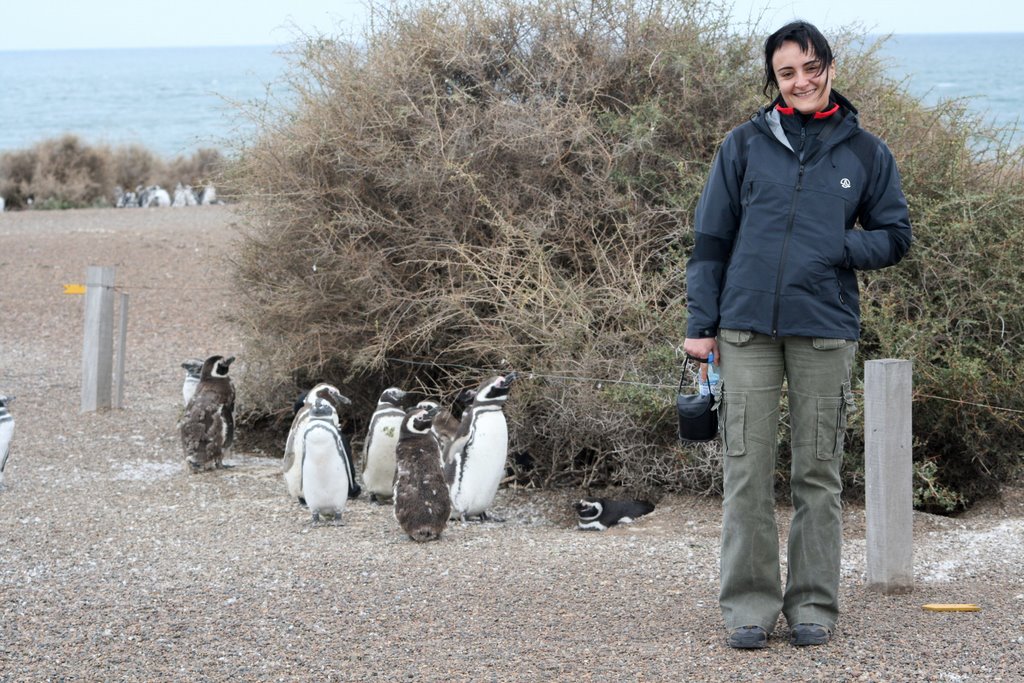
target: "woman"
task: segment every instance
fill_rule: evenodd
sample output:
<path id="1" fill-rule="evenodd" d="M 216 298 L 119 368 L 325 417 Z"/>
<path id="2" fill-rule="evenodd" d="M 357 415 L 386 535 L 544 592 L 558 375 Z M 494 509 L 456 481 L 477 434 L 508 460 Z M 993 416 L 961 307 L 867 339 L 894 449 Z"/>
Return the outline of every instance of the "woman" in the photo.
<path id="1" fill-rule="evenodd" d="M 776 99 L 730 133 L 720 147 L 696 210 L 694 251 L 687 265 L 688 323 L 684 351 L 703 360 L 712 351 L 721 371 L 723 387 L 724 490 L 720 604 L 732 648 L 764 648 L 781 612 L 788 619 L 791 643 L 800 646 L 827 643 L 837 621 L 841 547 L 841 465 L 847 410 L 852 405 L 851 375 L 860 329 L 856 270 L 877 269 L 898 263 L 910 247 L 911 233 L 907 206 L 892 154 L 882 141 L 860 128 L 856 108 L 831 87 L 836 68 L 829 43 L 815 26 L 798 20 L 777 30 L 765 42 L 765 96 L 777 90 Z M 791 494 L 794 510 L 788 545 L 788 569 L 784 591 L 781 585 L 773 490 L 782 381 L 788 386 L 792 450 Z"/>

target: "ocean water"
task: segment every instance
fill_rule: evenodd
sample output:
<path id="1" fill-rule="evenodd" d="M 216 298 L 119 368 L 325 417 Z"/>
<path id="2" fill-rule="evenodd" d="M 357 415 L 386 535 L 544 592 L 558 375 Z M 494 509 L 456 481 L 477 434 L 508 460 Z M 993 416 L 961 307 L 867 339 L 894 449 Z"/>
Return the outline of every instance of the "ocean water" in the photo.
<path id="1" fill-rule="evenodd" d="M 943 99 L 967 98 L 971 111 L 980 115 L 985 123 L 1001 127 L 1024 125 L 1024 52 L 1024 33 L 1004 33 L 1000 34 L 909 34 L 892 36 L 883 44 L 882 53 L 886 58 L 889 76 L 905 81 L 909 92 L 929 106 Z M 1019 145 L 1023 137 L 1019 132 L 1014 139 Z"/>
<path id="2" fill-rule="evenodd" d="M 237 103 L 265 100 L 268 91 L 287 69 L 287 59 L 278 49 L 265 47 L 249 47 L 80 50 L 0 51 L 0 151 L 26 148 L 37 142 L 66 133 L 77 134 L 84 142 L 116 145 L 139 144 L 164 157 L 187 155 L 199 148 L 212 147 L 226 152 L 231 142 L 252 133 L 254 126 L 242 115 Z"/>
<path id="3" fill-rule="evenodd" d="M 230 152 L 232 144 L 252 134 L 254 128 L 234 103 L 262 101 L 269 95 L 285 97 L 279 81 L 289 67 L 282 50 L 272 47 L 224 47 L 220 48 L 184 48 L 0 52 L 0 151 L 22 149 L 42 140 L 72 132 L 88 143 L 140 144 L 163 156 L 186 155 L 203 146 Z M 937 34 L 899 35 L 889 38 L 883 49 L 890 76 L 905 81 L 910 92 L 932 105 L 941 98 L 970 97 L 970 107 L 989 122 L 1002 126 L 1017 124 L 1024 112 L 1024 32 L 1009 34 Z"/>

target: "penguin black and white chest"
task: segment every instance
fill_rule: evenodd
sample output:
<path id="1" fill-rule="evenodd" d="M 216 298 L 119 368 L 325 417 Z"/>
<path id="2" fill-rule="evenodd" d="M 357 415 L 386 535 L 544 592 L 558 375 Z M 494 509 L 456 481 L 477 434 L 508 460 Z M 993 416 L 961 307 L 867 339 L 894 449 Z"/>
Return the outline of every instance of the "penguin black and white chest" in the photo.
<path id="1" fill-rule="evenodd" d="M 448 488 L 441 469 L 440 454 L 437 441 L 431 433 L 431 425 L 438 408 L 418 406 L 409 411 L 403 421 L 396 450 L 396 470 L 393 495 L 394 505 L 394 515 L 400 526 L 414 541 L 422 542 L 439 539 L 451 514 L 451 505 Z"/>
<path id="2" fill-rule="evenodd" d="M 180 428 L 182 445 L 189 471 L 195 472 L 223 467 L 223 458 L 228 453 L 233 442 L 235 390 L 228 375 L 229 367 L 235 358 L 214 355 L 204 361 L 199 382 L 182 419 Z"/>
<path id="3" fill-rule="evenodd" d="M 186 372 L 182 387 L 183 406 L 187 407 L 190 399 L 191 399 L 200 380 L 204 361 L 201 359 L 190 359 L 183 362 L 181 366 Z"/>
<path id="4" fill-rule="evenodd" d="M 462 415 L 459 429 L 444 458 L 446 480 L 449 484 L 452 502 L 453 515 L 465 520 L 470 517 L 477 517 L 481 520 L 488 519 L 487 510 L 492 503 L 504 474 L 508 447 L 508 430 L 503 408 L 517 374 L 513 372 L 507 375 L 490 378 L 479 386 L 472 403 Z"/>
<path id="5" fill-rule="evenodd" d="M 336 410 L 326 398 L 316 398 L 309 410 L 297 439 L 301 444 L 301 487 L 305 501 L 315 523 L 323 516 L 330 516 L 340 523 L 348 500 L 350 469 L 347 454 L 340 435 Z"/>
<path id="6" fill-rule="evenodd" d="M 0 394 L 0 486 L 3 486 L 5 478 L 4 472 L 9 458 L 11 442 L 13 437 L 15 423 L 13 415 L 10 412 L 10 405 L 16 398 L 12 395 L 6 395 Z"/>
<path id="7" fill-rule="evenodd" d="M 578 528 L 582 530 L 596 530 L 603 531 L 617 524 L 624 523 L 631 523 L 636 519 L 653 511 L 655 506 L 647 501 L 628 500 L 620 501 L 601 498 L 585 498 L 574 504 L 574 508 L 579 516 Z"/>
<path id="8" fill-rule="evenodd" d="M 371 501 L 378 502 L 391 498 L 393 494 L 396 462 L 396 450 L 405 413 L 402 403 L 407 393 L 398 387 L 389 387 L 382 392 L 370 420 L 364 447 L 364 467 L 362 475 L 363 486 L 369 491 Z"/>
<path id="9" fill-rule="evenodd" d="M 282 471 L 288 494 L 300 502 L 304 502 L 302 487 L 302 442 L 298 438 L 313 407 L 318 399 L 326 400 L 335 410 L 333 417 L 336 427 L 340 428 L 340 412 L 352 404 L 334 385 L 327 383 L 319 383 L 307 392 L 298 406 L 286 441 L 282 466 Z M 356 497 L 361 490 L 355 480 L 354 466 L 347 442 L 342 436 L 342 442 L 345 449 L 345 458 L 349 471 L 349 497 Z"/>

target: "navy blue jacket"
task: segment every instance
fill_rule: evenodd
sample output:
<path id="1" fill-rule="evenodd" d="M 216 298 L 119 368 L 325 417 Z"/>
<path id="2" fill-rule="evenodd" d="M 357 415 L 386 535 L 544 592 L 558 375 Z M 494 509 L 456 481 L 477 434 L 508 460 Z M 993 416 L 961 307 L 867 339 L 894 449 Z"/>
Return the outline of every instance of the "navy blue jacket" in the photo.
<path id="1" fill-rule="evenodd" d="M 694 250 L 687 264 L 688 338 L 714 337 L 721 327 L 753 331 L 770 335 L 858 339 L 860 335 L 859 293 L 855 270 L 877 269 L 897 263 L 908 251 L 912 237 L 907 204 L 891 151 L 881 140 L 860 128 L 855 107 L 835 91 L 831 93 L 840 110 L 826 119 L 810 121 L 817 134 L 799 155 L 783 129 L 779 113 L 772 104 L 759 110 L 748 121 L 730 132 L 720 147 L 696 210 Z"/>

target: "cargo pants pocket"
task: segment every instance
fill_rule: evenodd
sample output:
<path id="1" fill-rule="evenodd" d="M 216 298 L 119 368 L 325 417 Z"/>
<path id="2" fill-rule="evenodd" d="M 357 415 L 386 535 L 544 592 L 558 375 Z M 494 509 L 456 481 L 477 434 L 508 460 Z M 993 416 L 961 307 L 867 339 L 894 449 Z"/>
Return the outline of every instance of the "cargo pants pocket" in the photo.
<path id="1" fill-rule="evenodd" d="M 844 382 L 842 388 L 842 395 L 838 397 L 821 397 L 817 401 L 816 448 L 816 457 L 820 460 L 830 460 L 843 455 L 849 410 L 853 407 L 853 396 L 850 382 Z"/>
<path id="2" fill-rule="evenodd" d="M 746 394 L 731 394 L 726 391 L 722 404 L 722 429 L 725 455 L 731 457 L 746 455 L 745 427 Z"/>
<path id="3" fill-rule="evenodd" d="M 747 449 L 745 429 L 747 406 L 746 395 L 729 391 L 727 384 L 723 378 L 722 387 L 722 398 L 720 419 L 725 455 L 731 457 L 743 456 L 747 454 Z M 722 328 L 719 331 L 719 341 L 735 346 L 746 346 L 754 337 L 753 331 Z"/>

